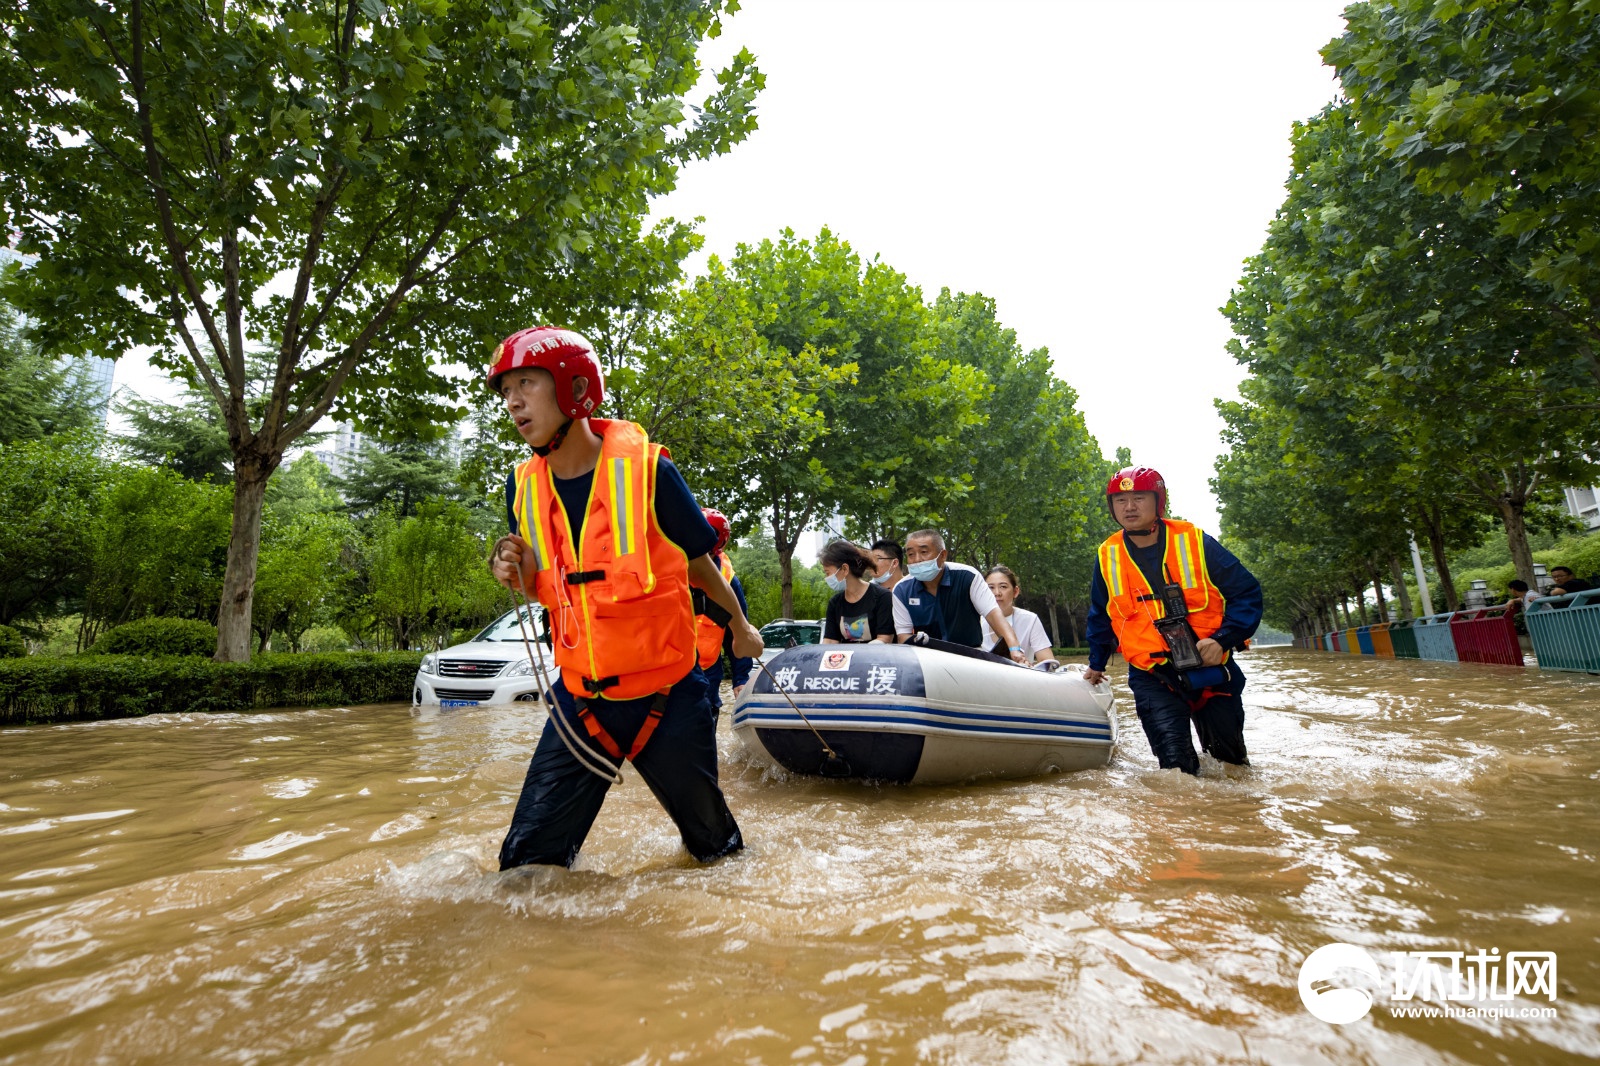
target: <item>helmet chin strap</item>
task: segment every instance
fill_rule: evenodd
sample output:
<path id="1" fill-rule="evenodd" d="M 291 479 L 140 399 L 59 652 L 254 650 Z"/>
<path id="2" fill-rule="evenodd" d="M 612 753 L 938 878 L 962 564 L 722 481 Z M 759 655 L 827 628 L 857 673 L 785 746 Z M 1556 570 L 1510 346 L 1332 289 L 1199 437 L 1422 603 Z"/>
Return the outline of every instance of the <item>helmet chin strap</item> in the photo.
<path id="1" fill-rule="evenodd" d="M 531 446 L 533 453 L 538 456 L 545 457 L 560 447 L 574 423 L 574 419 L 569 417 L 556 432 L 548 444 Z"/>

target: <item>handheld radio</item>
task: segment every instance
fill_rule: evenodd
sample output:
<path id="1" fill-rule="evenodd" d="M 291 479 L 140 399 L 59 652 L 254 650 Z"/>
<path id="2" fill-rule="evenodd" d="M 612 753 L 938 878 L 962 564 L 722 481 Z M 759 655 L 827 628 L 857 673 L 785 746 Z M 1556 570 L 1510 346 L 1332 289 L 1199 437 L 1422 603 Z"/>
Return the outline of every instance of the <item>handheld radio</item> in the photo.
<path id="1" fill-rule="evenodd" d="M 1198 649 L 1195 635 L 1187 620 L 1188 610 L 1184 599 L 1182 586 L 1168 582 L 1161 591 L 1160 597 L 1166 616 L 1153 622 L 1169 651 L 1169 663 L 1180 672 L 1196 669 L 1204 665 Z"/>

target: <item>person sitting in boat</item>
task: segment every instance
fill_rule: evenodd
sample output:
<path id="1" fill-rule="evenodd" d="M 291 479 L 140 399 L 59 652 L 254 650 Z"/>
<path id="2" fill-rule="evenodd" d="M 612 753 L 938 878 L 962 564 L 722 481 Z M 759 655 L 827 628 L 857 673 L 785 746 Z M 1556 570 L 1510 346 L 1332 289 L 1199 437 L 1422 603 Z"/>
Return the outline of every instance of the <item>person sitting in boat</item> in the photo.
<path id="1" fill-rule="evenodd" d="M 749 657 L 735 654 L 732 645 L 731 618 L 705 596 L 702 590 L 694 590 L 699 663 L 706 679 L 709 699 L 716 714 L 722 707 L 720 689 L 724 674 L 724 661 L 731 663 L 731 684 L 733 697 L 737 699 L 748 682 L 753 660 Z M 741 583 L 725 550 L 731 536 L 731 524 L 723 513 L 713 508 L 701 508 L 702 512 L 717 537 L 711 559 L 730 586 L 743 612 L 748 616 L 748 605 Z"/>
<path id="2" fill-rule="evenodd" d="M 550 687 L 553 700 L 499 854 L 501 870 L 532 864 L 572 865 L 623 760 L 629 759 L 678 827 L 685 846 L 696 859 L 706 862 L 743 848 L 742 835 L 718 785 L 715 722 L 698 662 L 692 587 L 699 588 L 729 615 L 736 655 L 759 656 L 764 644 L 710 555 L 717 538 L 668 453 L 633 422 L 589 417 L 604 399 L 603 376 L 592 344 L 571 330 L 543 327 L 518 331 L 500 344 L 487 378 L 534 454 L 509 477 L 514 533 L 497 541 L 490 559 L 494 579 L 539 600 L 552 613 L 557 678 Z"/>
<path id="3" fill-rule="evenodd" d="M 894 587 L 894 619 L 898 641 L 922 643 L 932 639 L 973 647 L 985 647 L 982 623 L 986 620 L 1007 648 L 1006 652 L 1015 662 L 1027 664 L 1028 658 L 979 571 L 968 565 L 950 562 L 943 537 L 939 530 L 923 529 L 908 535 L 905 547 L 908 576 Z"/>
<path id="4" fill-rule="evenodd" d="M 1087 631 L 1090 654 L 1085 680 L 1100 684 L 1111 653 L 1119 650 L 1129 665 L 1128 682 L 1142 727 L 1160 766 L 1198 775 L 1199 761 L 1190 737 L 1191 720 L 1204 750 L 1222 762 L 1248 766 L 1241 695 L 1246 680 L 1230 653 L 1245 647 L 1261 621 L 1263 600 L 1260 583 L 1230 552 L 1190 523 L 1164 517 L 1168 499 L 1164 479 L 1153 468 L 1125 468 L 1111 478 L 1106 491 L 1107 507 L 1122 528 L 1102 542 L 1092 576 Z"/>
<path id="5" fill-rule="evenodd" d="M 874 559 L 877 569 L 873 582 L 887 591 L 893 589 L 906 575 L 903 565 L 904 552 L 900 544 L 890 539 L 880 539 L 872 545 L 869 553 Z"/>
<path id="6" fill-rule="evenodd" d="M 1010 622 L 1019 643 L 1031 664 L 1056 663 L 1053 646 L 1037 613 L 1014 605 L 1021 586 L 1014 572 L 1006 566 L 998 565 L 988 570 L 986 581 L 1003 616 Z M 994 649 L 999 654 L 1004 654 L 997 646 L 1001 641 L 986 620 L 982 623 L 984 647 Z"/>
<path id="7" fill-rule="evenodd" d="M 876 563 L 864 549 L 847 540 L 837 539 L 825 545 L 818 557 L 827 585 L 834 593 L 827 607 L 821 643 L 825 644 L 879 642 L 890 643 L 896 638 L 891 593 L 870 580 L 876 573 Z"/>

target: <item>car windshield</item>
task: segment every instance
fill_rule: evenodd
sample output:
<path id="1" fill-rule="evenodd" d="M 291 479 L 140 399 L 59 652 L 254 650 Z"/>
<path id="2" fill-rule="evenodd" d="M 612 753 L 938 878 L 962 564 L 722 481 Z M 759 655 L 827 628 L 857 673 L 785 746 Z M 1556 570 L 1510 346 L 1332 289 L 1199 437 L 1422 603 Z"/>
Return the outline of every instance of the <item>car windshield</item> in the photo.
<path id="1" fill-rule="evenodd" d="M 810 645 L 820 643 L 821 627 L 816 624 L 774 623 L 762 628 L 760 632 L 764 643 L 769 647 L 783 648 L 793 645 Z"/>
<path id="2" fill-rule="evenodd" d="M 520 613 L 523 617 L 528 639 L 534 639 L 537 631 L 538 615 L 526 606 L 515 612 L 508 612 L 496 620 L 474 637 L 472 641 L 519 641 L 523 639 L 522 626 L 519 626 L 517 615 Z"/>

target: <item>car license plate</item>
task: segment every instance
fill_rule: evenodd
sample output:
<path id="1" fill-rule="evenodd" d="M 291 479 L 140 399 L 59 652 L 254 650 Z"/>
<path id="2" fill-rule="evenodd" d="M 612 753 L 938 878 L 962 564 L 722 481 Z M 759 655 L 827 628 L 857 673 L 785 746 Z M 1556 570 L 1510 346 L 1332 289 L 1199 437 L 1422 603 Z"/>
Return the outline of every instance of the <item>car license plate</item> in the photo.
<path id="1" fill-rule="evenodd" d="M 479 705 L 480 701 L 474 700 L 448 699 L 441 699 L 440 704 L 441 708 L 456 708 L 474 706 Z"/>

